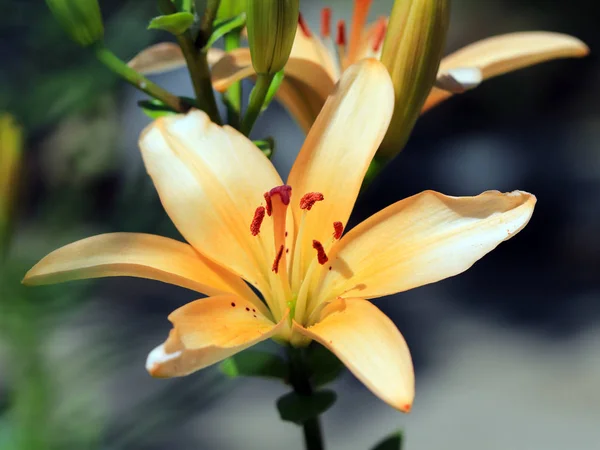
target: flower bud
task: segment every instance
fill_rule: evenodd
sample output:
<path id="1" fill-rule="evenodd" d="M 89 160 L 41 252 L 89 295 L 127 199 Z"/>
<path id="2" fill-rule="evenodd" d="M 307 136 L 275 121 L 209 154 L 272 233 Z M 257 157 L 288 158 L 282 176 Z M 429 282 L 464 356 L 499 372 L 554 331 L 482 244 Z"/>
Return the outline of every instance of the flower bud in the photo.
<path id="1" fill-rule="evenodd" d="M 63 28 L 75 42 L 84 47 L 92 45 L 99 41 L 103 38 L 104 30 L 100 9 L 97 0 L 45 0 L 48 6 L 55 17 L 59 22 Z"/>
<path id="2" fill-rule="evenodd" d="M 435 82 L 445 42 L 449 19 L 450 0 L 396 0 L 393 7 L 382 52 L 381 60 L 390 73 L 394 85 L 395 95 L 395 107 L 392 120 L 385 138 L 378 154 L 389 160 L 403 149 L 418 118 L 422 107 Z"/>
<path id="3" fill-rule="evenodd" d="M 248 40 L 254 69 L 259 74 L 274 74 L 283 69 L 289 57 L 297 28 L 299 9 L 299 0 L 248 0 L 247 9 L 247 18 Z"/>
<path id="4" fill-rule="evenodd" d="M 11 116 L 7 114 L 1 114 L 0 117 L 0 253 L 2 253 L 2 248 L 8 235 L 12 210 L 16 196 L 18 177 L 21 164 L 22 138 L 22 131 Z"/>

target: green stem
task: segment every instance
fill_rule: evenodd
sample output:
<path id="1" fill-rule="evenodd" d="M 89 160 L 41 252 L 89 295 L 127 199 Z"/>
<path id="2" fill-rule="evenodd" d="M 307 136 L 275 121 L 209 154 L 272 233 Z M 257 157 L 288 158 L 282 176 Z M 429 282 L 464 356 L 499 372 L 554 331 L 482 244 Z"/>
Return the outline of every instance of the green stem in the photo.
<path id="1" fill-rule="evenodd" d="M 182 50 L 190 75 L 195 94 L 197 104 L 200 109 L 206 112 L 214 123 L 221 124 L 221 121 L 217 106 L 215 97 L 212 86 L 211 75 L 207 59 L 207 52 L 197 48 L 202 48 L 204 44 L 202 44 L 197 47 L 194 42 L 191 32 L 189 30 L 184 33 L 176 37 L 179 44 Z M 179 12 L 174 4 L 169 0 L 161 0 L 159 4 L 161 11 L 165 14 L 173 14 Z"/>
<path id="2" fill-rule="evenodd" d="M 221 125 L 221 120 L 219 114 L 212 86 L 211 76 L 206 52 L 197 50 L 195 46 L 190 32 L 188 31 L 182 35 L 178 36 L 177 40 L 182 50 L 188 67 L 196 98 L 199 107 L 208 114 L 213 122 Z"/>
<path id="3" fill-rule="evenodd" d="M 159 86 L 129 67 L 126 63 L 119 58 L 111 51 L 102 45 L 98 45 L 95 50 L 97 59 L 101 62 L 113 72 L 138 89 L 159 100 L 174 110 L 180 112 L 186 112 L 188 108 L 178 97 Z"/>
<path id="4" fill-rule="evenodd" d="M 255 86 L 254 87 L 251 92 L 248 107 L 241 124 L 241 130 L 247 137 L 250 133 L 256 120 L 260 114 L 263 105 L 267 96 L 271 82 L 275 75 L 267 74 L 258 74 Z"/>
<path id="5" fill-rule="evenodd" d="M 288 347 L 288 355 L 290 366 L 290 382 L 294 390 L 298 395 L 307 396 L 311 396 L 313 392 L 309 377 L 309 372 L 305 363 L 304 349 L 297 349 L 292 347 Z M 323 439 L 319 417 L 316 416 L 309 419 L 302 424 L 306 450 L 323 450 L 324 446 Z"/>
<path id="6" fill-rule="evenodd" d="M 217 14 L 220 4 L 220 0 L 207 0 L 207 3 L 200 28 L 203 36 L 206 40 L 209 38 L 212 33 L 213 29 L 213 24 L 216 18 Z"/>
<path id="7" fill-rule="evenodd" d="M 239 81 L 232 84 L 223 95 L 224 102 L 227 108 L 227 114 L 228 124 L 237 129 L 240 129 L 240 116 L 242 96 L 242 85 Z M 241 41 L 241 34 L 239 30 L 237 30 L 224 35 L 224 48 L 227 53 L 240 47 Z"/>

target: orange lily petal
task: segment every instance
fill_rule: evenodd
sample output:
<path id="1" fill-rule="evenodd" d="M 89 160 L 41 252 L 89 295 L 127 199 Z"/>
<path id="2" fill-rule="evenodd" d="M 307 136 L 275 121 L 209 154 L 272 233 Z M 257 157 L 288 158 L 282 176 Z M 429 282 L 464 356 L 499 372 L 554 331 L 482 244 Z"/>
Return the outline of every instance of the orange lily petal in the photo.
<path id="1" fill-rule="evenodd" d="M 188 244 L 160 236 L 137 233 L 111 233 L 91 237 L 69 244 L 52 252 L 35 265 L 26 275 L 23 281 L 25 285 L 36 285 L 51 284 L 74 280 L 105 277 L 127 276 L 151 279 L 177 285 L 209 295 L 232 293 L 260 301 L 240 278 L 208 260 L 197 252 Z"/>
<path id="2" fill-rule="evenodd" d="M 414 397 L 414 372 L 410 352 L 404 338 L 391 320 L 369 301 L 355 298 L 351 299 L 338 299 L 325 307 L 315 325 L 305 328 L 295 322 L 293 331 L 319 342 L 330 350 L 348 367 L 350 371 L 376 395 L 384 401 L 400 411 L 406 412 L 410 411 Z"/>
<path id="3" fill-rule="evenodd" d="M 168 116 L 157 120 L 142 133 L 140 145 L 147 170 L 153 180 L 165 209 L 176 226 L 189 243 L 205 256 L 232 271 L 260 289 L 265 294 L 269 291 L 267 282 L 275 252 L 272 234 L 273 226 L 271 220 L 264 220 L 259 237 L 250 233 L 250 226 L 257 207 L 264 202 L 263 194 L 272 188 L 283 184 L 276 170 L 260 150 L 240 133 L 228 126 L 220 127 L 212 123 L 204 112 L 193 111 L 185 115 Z"/>
<path id="4" fill-rule="evenodd" d="M 442 59 L 440 66 L 440 74 L 455 68 L 477 68 L 481 70 L 484 80 L 516 70 L 554 59 L 586 56 L 589 52 L 587 45 L 577 38 L 565 34 L 537 31 L 539 32 L 528 32 L 512 33 L 489 38 L 473 43 Z M 450 97 L 453 93 L 434 88 L 426 102 L 423 111 L 427 110 Z"/>
<path id="5" fill-rule="evenodd" d="M 365 59 L 347 69 L 313 125 L 291 171 L 288 181 L 296 194 L 296 200 L 292 200 L 292 208 L 297 231 L 303 212 L 299 206 L 298 199 L 308 192 L 321 192 L 325 200 L 316 205 L 306 216 L 302 246 L 299 271 L 304 274 L 315 253 L 311 245 L 313 238 L 326 244 L 331 238 L 334 222 L 339 221 L 345 225 L 351 212 L 367 169 L 387 129 L 393 110 L 393 86 L 388 72 L 380 62 L 373 59 Z"/>
<path id="6" fill-rule="evenodd" d="M 278 92 L 277 97 L 299 124 L 304 131 L 308 131 L 329 95 L 333 91 L 335 83 L 322 66 L 310 60 L 290 57 L 284 69 L 285 78 Z M 213 67 L 212 76 L 213 87 L 219 92 L 223 92 L 236 82 L 256 75 L 253 69 L 249 49 L 241 48 L 228 53 Z"/>
<path id="7" fill-rule="evenodd" d="M 452 197 L 431 191 L 426 191 L 391 205 L 360 224 L 349 232 L 333 250 L 329 260 L 333 270 L 325 271 L 322 285 L 319 290 L 320 302 L 341 296 L 372 298 L 392 294 L 442 280 L 463 272 L 502 242 L 510 238 L 524 228 L 532 215 L 536 199 L 533 195 L 520 191 L 504 194 L 497 191 L 488 191 L 474 197 Z"/>
<path id="8" fill-rule="evenodd" d="M 144 75 L 151 75 L 163 73 L 175 70 L 186 66 L 186 61 L 179 45 L 171 42 L 163 42 L 151 46 L 143 50 L 127 63 L 129 67 Z M 211 48 L 208 52 L 207 57 L 209 65 L 213 65 L 222 58 L 225 52 L 220 49 Z"/>
<path id="9" fill-rule="evenodd" d="M 146 367 L 152 376 L 164 378 L 171 377 L 184 376 L 220 361 L 257 343 L 272 337 L 286 325 L 287 315 L 277 325 L 255 308 L 254 304 L 240 297 L 229 295 L 222 295 L 198 300 L 185 305 L 168 316 L 174 326 L 166 342 L 152 351 L 148 357 Z"/>

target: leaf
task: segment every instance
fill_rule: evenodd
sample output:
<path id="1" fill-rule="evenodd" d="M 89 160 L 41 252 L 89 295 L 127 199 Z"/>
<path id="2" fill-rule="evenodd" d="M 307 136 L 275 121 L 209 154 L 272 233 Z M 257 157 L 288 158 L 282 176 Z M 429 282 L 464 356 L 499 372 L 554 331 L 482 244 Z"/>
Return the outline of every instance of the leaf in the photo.
<path id="1" fill-rule="evenodd" d="M 344 370 L 344 365 L 335 355 L 322 345 L 314 343 L 307 351 L 307 364 L 310 369 L 312 375 L 311 380 L 314 386 L 318 387 L 323 386 L 335 380 Z"/>
<path id="2" fill-rule="evenodd" d="M 179 12 L 177 13 L 160 16 L 153 18 L 148 26 L 148 29 L 158 29 L 170 32 L 175 35 L 181 35 L 190 28 L 194 21 L 194 15 L 188 12 Z"/>
<path id="3" fill-rule="evenodd" d="M 226 375 L 231 378 L 242 376 L 253 376 L 286 379 L 288 376 L 288 368 L 285 362 L 278 356 L 271 353 L 251 350 L 247 350 L 224 360 L 220 365 L 220 370 Z"/>
<path id="4" fill-rule="evenodd" d="M 142 100 L 137 102 L 138 105 L 146 115 L 152 119 L 156 119 L 160 117 L 173 114 L 179 113 L 165 104 L 161 101 L 157 99 L 150 99 L 148 100 Z M 197 107 L 194 99 L 187 97 L 179 97 L 187 106 L 192 107 Z"/>
<path id="5" fill-rule="evenodd" d="M 275 96 L 284 78 L 284 73 L 283 69 L 276 73 L 272 80 L 270 85 L 262 107 L 261 112 L 265 111 Z"/>
<path id="6" fill-rule="evenodd" d="M 177 112 L 172 109 L 159 100 L 155 99 L 146 100 L 138 101 L 138 105 L 146 115 L 152 119 L 156 119 L 163 116 L 174 114 Z"/>
<path id="7" fill-rule="evenodd" d="M 274 152 L 275 148 L 275 143 L 273 138 L 271 137 L 265 138 L 267 139 L 253 141 L 254 144 L 270 159 L 272 156 Z"/>
<path id="8" fill-rule="evenodd" d="M 213 31 L 204 48 L 206 50 L 212 46 L 218 39 L 231 32 L 243 28 L 246 24 L 246 13 L 242 13 L 234 17 L 227 19 L 215 21 L 213 27 Z"/>
<path id="9" fill-rule="evenodd" d="M 277 407 L 282 420 L 292 422 L 297 424 L 301 424 L 327 411 L 335 402 L 337 397 L 334 391 L 328 390 L 314 392 L 311 396 L 304 396 L 291 392 L 279 398 L 277 402 Z"/>
<path id="10" fill-rule="evenodd" d="M 402 431 L 399 431 L 387 437 L 378 443 L 372 450 L 401 450 L 403 446 L 403 435 Z"/>

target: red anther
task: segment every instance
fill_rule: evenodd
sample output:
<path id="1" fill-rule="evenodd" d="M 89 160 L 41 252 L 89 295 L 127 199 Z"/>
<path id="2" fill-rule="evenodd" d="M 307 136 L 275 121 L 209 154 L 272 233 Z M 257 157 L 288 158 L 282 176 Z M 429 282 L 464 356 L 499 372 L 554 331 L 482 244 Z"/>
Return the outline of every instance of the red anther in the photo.
<path id="1" fill-rule="evenodd" d="M 298 23 L 300 27 L 301 30 L 306 37 L 309 38 L 313 35 L 312 34 L 301 13 L 299 13 L 298 19 Z"/>
<path id="2" fill-rule="evenodd" d="M 325 200 L 324 199 L 324 197 L 322 193 L 316 192 L 311 192 L 306 194 L 301 198 L 300 203 L 300 208 L 303 209 L 310 211 L 316 202 Z"/>
<path id="3" fill-rule="evenodd" d="M 374 52 L 378 52 L 382 45 L 387 31 L 387 20 L 383 17 L 379 19 L 379 20 L 374 31 L 372 45 L 372 49 Z"/>
<path id="4" fill-rule="evenodd" d="M 278 186 L 272 189 L 269 193 L 269 197 L 273 197 L 275 195 L 279 195 L 282 203 L 285 205 L 288 205 L 290 201 L 292 188 L 288 185 L 281 185 L 283 186 Z"/>
<path id="5" fill-rule="evenodd" d="M 337 221 L 333 223 L 334 231 L 333 236 L 336 240 L 340 239 L 343 233 L 344 229 L 342 222 L 338 221 Z"/>
<path id="6" fill-rule="evenodd" d="M 256 210 L 254 216 L 254 217 L 250 226 L 250 230 L 253 236 L 255 236 L 259 234 L 261 225 L 263 221 L 265 214 L 265 208 L 261 206 L 259 206 Z"/>
<path id="7" fill-rule="evenodd" d="M 276 273 L 277 275 L 279 268 L 278 270 L 279 263 L 282 257 L 283 253 L 284 246 L 282 245 L 281 245 L 274 260 L 272 267 L 272 271 Z"/>
<path id="8" fill-rule="evenodd" d="M 269 192 L 265 192 L 264 195 L 264 196 L 266 203 L 266 212 L 268 216 L 271 216 L 272 212 L 272 201 Z"/>
<path id="9" fill-rule="evenodd" d="M 345 46 L 346 44 L 346 38 L 345 21 L 343 20 L 339 20 L 337 24 L 337 35 L 336 44 L 338 45 Z"/>
<path id="10" fill-rule="evenodd" d="M 318 241 L 317 240 L 313 240 L 313 248 L 318 251 L 317 252 L 317 257 L 319 264 L 323 265 L 328 262 L 328 258 L 326 254 L 322 244 Z"/>
<path id="11" fill-rule="evenodd" d="M 322 9 L 321 14 L 321 33 L 322 37 L 327 38 L 331 37 L 330 36 L 331 16 L 331 12 L 332 14 L 331 8 L 326 7 Z"/>

